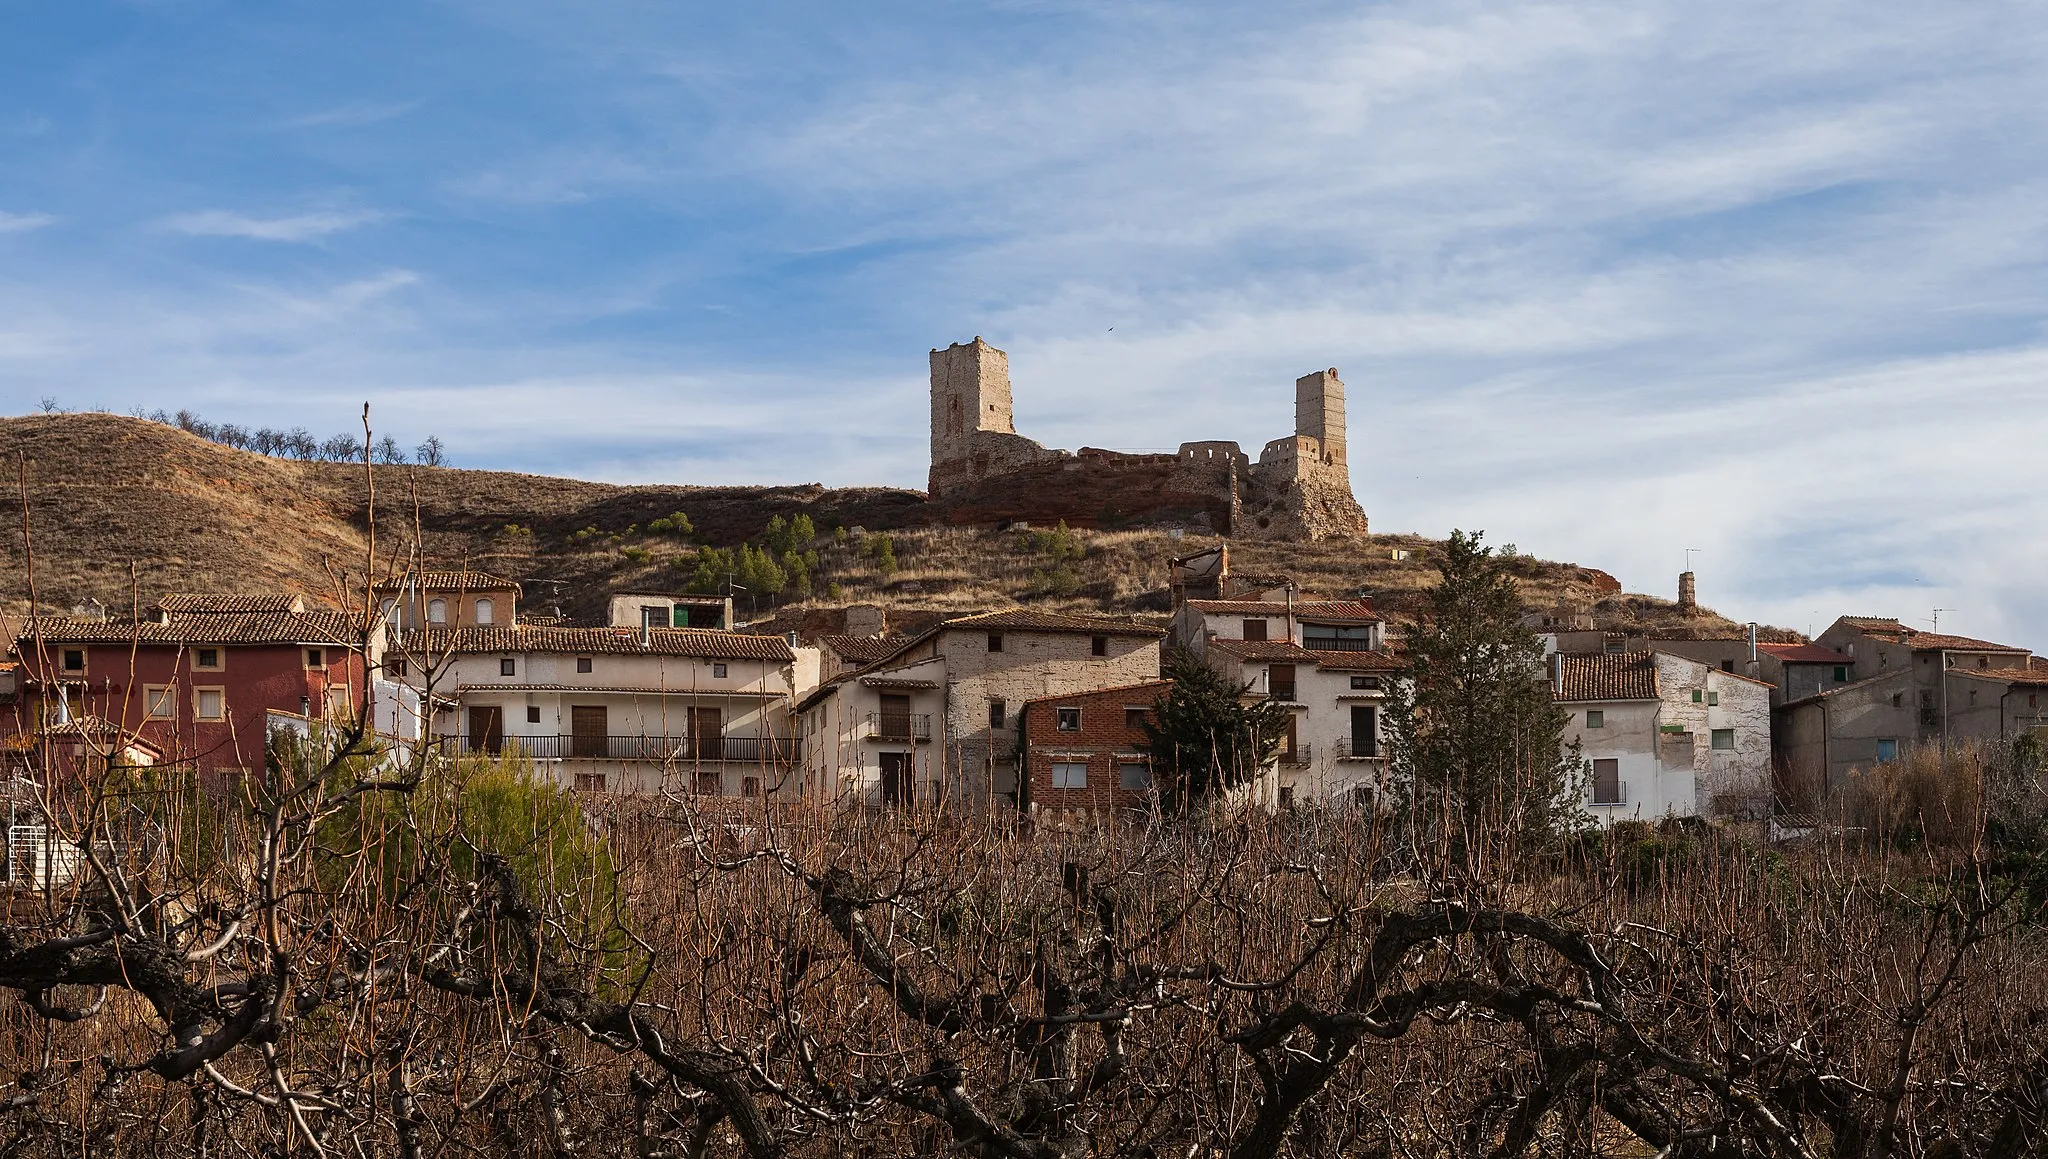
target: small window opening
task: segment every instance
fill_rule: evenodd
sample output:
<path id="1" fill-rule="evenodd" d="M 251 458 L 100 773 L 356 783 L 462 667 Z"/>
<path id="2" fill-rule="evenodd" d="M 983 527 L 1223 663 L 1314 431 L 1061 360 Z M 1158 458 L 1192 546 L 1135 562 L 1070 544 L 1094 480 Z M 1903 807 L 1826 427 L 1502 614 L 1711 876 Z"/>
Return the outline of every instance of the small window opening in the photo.
<path id="1" fill-rule="evenodd" d="M 1091 640 L 1091 655 L 1099 657 L 1106 656 L 1108 651 L 1108 638 L 1104 636 L 1094 636 Z"/>
<path id="2" fill-rule="evenodd" d="M 516 659 L 509 658 L 501 658 L 500 665 L 501 676 L 506 676 L 508 677 L 516 675 Z"/>
<path id="3" fill-rule="evenodd" d="M 1081 709 L 1077 707 L 1058 707 L 1056 711 L 1056 730 L 1064 732 L 1078 732 L 1081 727 Z"/>

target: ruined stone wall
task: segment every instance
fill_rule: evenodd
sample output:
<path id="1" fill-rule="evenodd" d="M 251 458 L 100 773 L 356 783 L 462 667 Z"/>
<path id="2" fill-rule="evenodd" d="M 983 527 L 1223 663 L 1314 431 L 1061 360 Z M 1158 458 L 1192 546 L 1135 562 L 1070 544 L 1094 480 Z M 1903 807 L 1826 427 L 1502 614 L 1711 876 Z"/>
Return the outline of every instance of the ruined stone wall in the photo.
<path id="1" fill-rule="evenodd" d="M 1015 432 L 1006 354 L 978 338 L 931 352 L 932 442 L 929 494 L 950 522 L 965 524 L 1018 520 L 1097 527 L 1166 522 L 1255 538 L 1314 540 L 1365 535 L 1367 521 L 1351 490 L 1348 474 L 1344 388 L 1333 367 L 1296 380 L 1296 435 L 1267 443 L 1255 465 L 1234 441 L 1185 442 L 1174 455 L 1136 455 L 1086 448 L 1074 454 L 1047 448 Z"/>

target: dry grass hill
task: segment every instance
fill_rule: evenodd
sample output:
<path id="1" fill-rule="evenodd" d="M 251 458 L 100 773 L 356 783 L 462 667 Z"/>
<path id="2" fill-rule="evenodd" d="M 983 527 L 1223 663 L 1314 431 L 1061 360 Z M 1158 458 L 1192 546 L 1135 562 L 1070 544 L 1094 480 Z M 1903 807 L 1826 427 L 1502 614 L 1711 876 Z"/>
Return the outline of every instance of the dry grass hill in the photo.
<path id="1" fill-rule="evenodd" d="M 505 472 L 402 466 L 375 469 L 377 560 L 369 563 L 369 480 L 364 465 L 288 461 L 235 450 L 157 423 L 94 412 L 0 419 L 0 444 L 12 476 L 24 471 L 36 602 L 59 610 L 94 598 L 118 610 L 174 590 L 237 593 L 292 590 L 332 604 L 340 591 L 360 591 L 365 568 L 388 575 L 419 535 L 431 563 L 479 568 L 520 579 L 530 611 L 557 605 L 574 618 L 600 618 L 606 592 L 623 587 L 679 590 L 694 566 L 699 545 L 731 546 L 760 535 L 772 516 L 808 514 L 819 530 L 820 571 L 813 600 L 773 611 L 779 626 L 834 629 L 832 608 L 850 602 L 883 602 L 901 623 L 938 613 L 1023 602 L 1056 610 L 1143 614 L 1166 611 L 1167 558 L 1208 542 L 1200 537 L 1173 538 L 1164 528 L 1072 532 L 1082 557 L 1063 563 L 1034 532 L 932 525 L 921 493 L 887 488 L 619 486 Z M 1305 591 L 1328 595 L 1368 594 L 1400 620 L 1432 576 L 1430 539 L 1379 535 L 1361 543 L 1232 545 L 1235 571 L 1289 574 Z M 1593 611 L 1604 628 L 1655 627 L 1718 635 L 1738 626 L 1709 612 L 1684 617 L 1664 599 L 1601 592 L 1588 569 L 1524 557 L 1513 564 L 1532 609 L 1564 604 Z M 26 611 L 31 590 L 18 477 L 8 479 L 10 531 L 0 581 L 6 611 Z M 886 575 L 859 546 L 863 533 L 889 532 L 900 567 Z M 649 534 L 647 524 L 678 510 L 687 513 L 696 530 L 688 537 Z"/>

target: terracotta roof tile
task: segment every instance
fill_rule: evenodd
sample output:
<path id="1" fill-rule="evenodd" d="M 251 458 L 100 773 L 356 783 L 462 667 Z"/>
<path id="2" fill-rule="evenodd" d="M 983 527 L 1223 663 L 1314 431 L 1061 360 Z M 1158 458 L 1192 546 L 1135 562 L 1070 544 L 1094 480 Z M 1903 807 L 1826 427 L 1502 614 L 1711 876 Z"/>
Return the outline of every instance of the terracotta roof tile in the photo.
<path id="1" fill-rule="evenodd" d="M 332 611 L 245 613 L 220 612 L 170 614 L 164 622 L 47 618 L 24 625 L 18 640 L 24 645 L 31 645 L 38 627 L 44 643 L 130 643 L 179 645 L 308 643 L 359 644 L 364 631 L 360 618 Z"/>
<path id="2" fill-rule="evenodd" d="M 1391 651 L 1309 650 L 1320 668 L 1331 671 L 1398 672 L 1405 670 L 1406 663 L 1403 657 Z"/>
<path id="3" fill-rule="evenodd" d="M 1558 658 L 1562 666 L 1562 687 L 1555 699 L 1562 702 L 1633 700 L 1655 700 L 1658 694 L 1654 654 L 1647 650 L 1616 654 L 1563 654 Z"/>
<path id="4" fill-rule="evenodd" d="M 871 663 L 891 655 L 907 641 L 902 637 L 874 636 L 827 635 L 819 638 L 819 643 L 849 661 L 860 664 Z"/>
<path id="5" fill-rule="evenodd" d="M 469 653 L 544 652 L 548 653 L 674 655 L 713 659 L 789 661 L 794 658 L 784 638 L 701 629 L 650 629 L 648 645 L 641 645 L 641 629 L 617 628 L 530 627 L 523 625 L 511 627 L 480 626 L 406 631 L 402 645 L 410 652 Z"/>
<path id="6" fill-rule="evenodd" d="M 302 597 L 286 593 L 246 596 L 179 593 L 164 595 L 155 606 L 167 613 L 201 614 L 303 612 L 305 608 Z"/>
<path id="7" fill-rule="evenodd" d="M 391 591 L 413 586 L 421 590 L 446 591 L 520 591 L 521 587 L 516 581 L 478 571 L 463 570 L 447 571 L 421 571 L 379 582 L 374 586 L 381 591 Z"/>
<path id="8" fill-rule="evenodd" d="M 1252 641 L 1234 639 L 1212 638 L 1207 641 L 1208 647 L 1245 660 L 1283 660 L 1310 663 L 1316 663 L 1316 654 L 1286 640 Z"/>
<path id="9" fill-rule="evenodd" d="M 944 620 L 926 633 L 951 629 L 966 630 L 986 630 L 990 629 L 1120 635 L 1160 638 L 1166 634 L 1164 630 L 1147 626 L 1132 620 L 1102 617 L 1064 615 L 1024 609 L 1010 609 L 954 617 Z"/>
<path id="10" fill-rule="evenodd" d="M 1756 646 L 1759 652 L 1768 654 L 1786 663 L 1812 663 L 1846 665 L 1853 663 L 1853 657 L 1813 644 L 1786 644 L 1760 643 Z"/>

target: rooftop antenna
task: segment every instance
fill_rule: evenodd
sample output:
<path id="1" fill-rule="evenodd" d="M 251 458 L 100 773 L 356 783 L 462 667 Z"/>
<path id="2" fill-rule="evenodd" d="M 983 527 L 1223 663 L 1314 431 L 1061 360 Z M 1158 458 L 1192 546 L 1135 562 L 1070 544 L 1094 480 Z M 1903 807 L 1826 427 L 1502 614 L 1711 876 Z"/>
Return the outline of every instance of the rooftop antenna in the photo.
<path id="1" fill-rule="evenodd" d="M 1939 633 L 1939 617 L 1942 612 L 1949 611 L 1955 611 L 1956 609 L 1933 608 L 1931 619 L 1933 632 Z"/>
<path id="2" fill-rule="evenodd" d="M 1685 566 L 1684 570 L 1689 572 L 1693 570 L 1691 562 L 1691 555 L 1703 552 L 1704 549 L 1694 548 L 1684 548 L 1685 556 Z"/>

